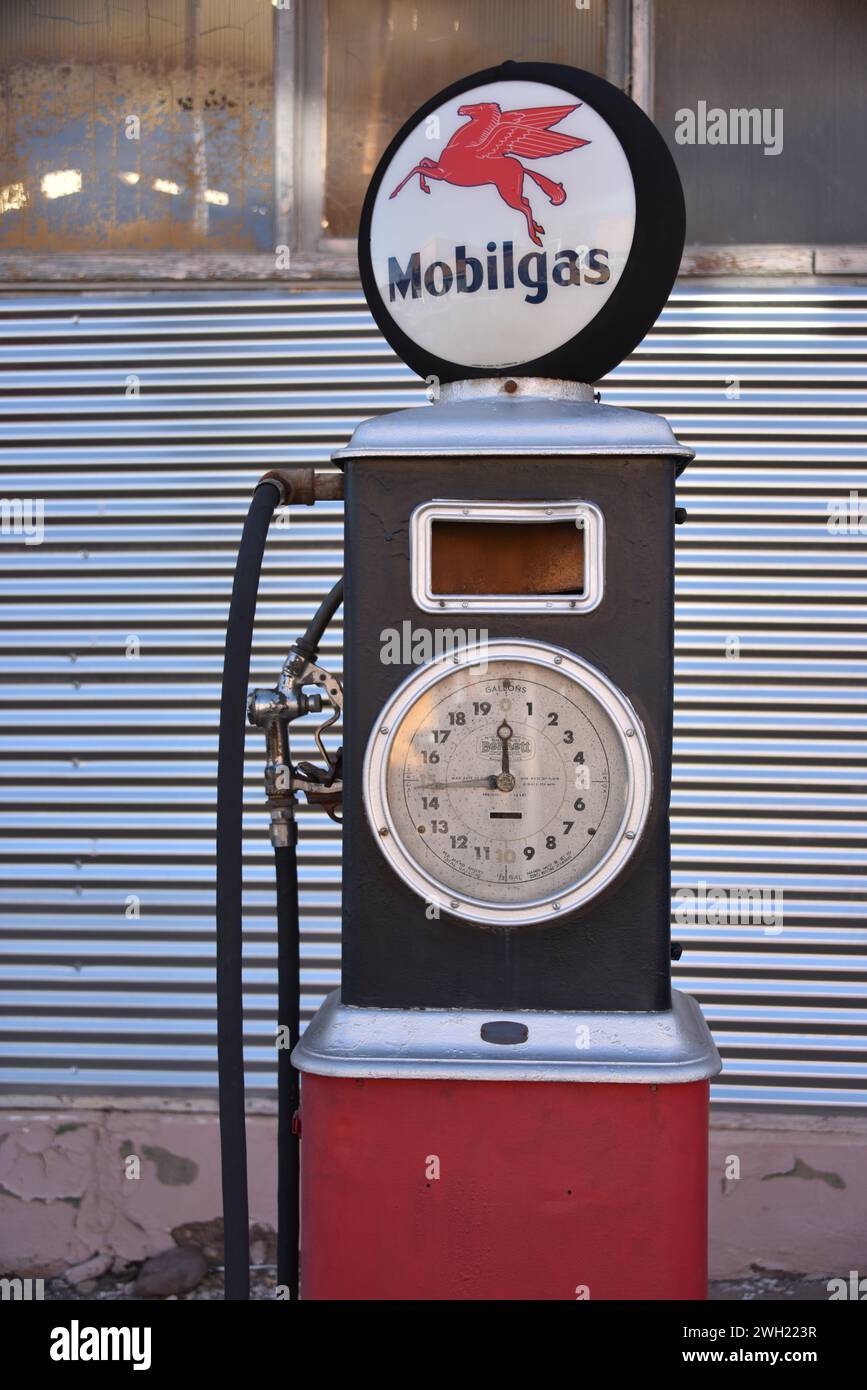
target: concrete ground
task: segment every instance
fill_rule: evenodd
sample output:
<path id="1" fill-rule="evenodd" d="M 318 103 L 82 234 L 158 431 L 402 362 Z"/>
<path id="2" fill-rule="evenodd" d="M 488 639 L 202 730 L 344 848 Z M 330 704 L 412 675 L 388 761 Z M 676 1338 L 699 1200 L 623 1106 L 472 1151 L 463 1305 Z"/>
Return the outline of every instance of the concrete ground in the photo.
<path id="1" fill-rule="evenodd" d="M 756 1274 L 748 1278 L 713 1282 L 709 1285 L 709 1300 L 714 1301 L 828 1301 L 827 1281 L 799 1276 Z M 129 1299 L 135 1271 L 131 1270 L 128 1277 L 122 1279 L 113 1275 L 103 1276 L 85 1291 L 80 1287 L 72 1287 L 61 1276 L 46 1282 L 45 1295 L 47 1300 L 98 1301 L 116 1301 Z M 222 1271 L 211 1269 L 197 1288 L 186 1294 L 169 1296 L 177 1301 L 219 1300 L 223 1295 Z M 253 1276 L 251 1296 L 255 1300 L 266 1300 L 273 1297 L 277 1274 L 272 1266 L 256 1271 Z"/>
<path id="2" fill-rule="evenodd" d="M 716 1301 L 811 1301 L 827 1302 L 829 1298 L 828 1280 L 794 1275 L 784 1275 L 757 1274 L 747 1279 L 712 1281 L 709 1286 L 709 1300 Z"/>

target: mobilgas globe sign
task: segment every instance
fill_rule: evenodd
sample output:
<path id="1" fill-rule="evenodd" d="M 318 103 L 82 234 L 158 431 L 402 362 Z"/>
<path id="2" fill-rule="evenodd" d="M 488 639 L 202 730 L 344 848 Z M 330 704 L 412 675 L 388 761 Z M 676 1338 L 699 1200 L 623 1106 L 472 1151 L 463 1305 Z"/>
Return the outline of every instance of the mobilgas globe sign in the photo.
<path id="1" fill-rule="evenodd" d="M 629 353 L 654 321 L 673 283 L 683 245 L 683 201 L 676 172 L 663 140 L 642 112 L 616 88 L 591 74 L 552 65 L 510 64 L 467 78 L 427 102 L 397 135 L 375 171 L 362 214 L 358 251 L 364 288 L 377 322 L 398 353 L 420 374 L 446 380 L 511 371 L 594 381 Z"/>
<path id="2" fill-rule="evenodd" d="M 445 102 L 413 129 L 389 164 L 371 223 L 371 260 L 379 292 L 395 322 L 421 346 L 469 366 L 506 367 L 551 352 L 597 315 L 622 278 L 635 231 L 635 192 L 630 167 L 619 141 L 598 113 L 561 88 L 522 80 L 481 85 Z"/>

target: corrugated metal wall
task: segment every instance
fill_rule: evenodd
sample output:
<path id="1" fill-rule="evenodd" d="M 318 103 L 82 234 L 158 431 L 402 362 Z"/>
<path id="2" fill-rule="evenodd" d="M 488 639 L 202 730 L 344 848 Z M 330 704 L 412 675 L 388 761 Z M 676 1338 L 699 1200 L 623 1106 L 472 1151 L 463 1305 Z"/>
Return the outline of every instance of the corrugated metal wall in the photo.
<path id="1" fill-rule="evenodd" d="M 380 340 L 359 293 L 265 290 L 8 294 L 0 300 L 5 469 L 2 561 L 2 862 L 0 866 L 0 1080 L 22 1089 L 202 1087 L 214 1085 L 212 850 L 217 708 L 223 628 L 240 525 L 255 478 L 273 464 L 322 463 L 364 415 L 423 401 L 417 382 Z M 674 866 L 676 891 L 758 889 L 783 892 L 783 921 L 770 926 L 674 924 L 686 949 L 676 976 L 701 999 L 726 1061 L 718 1100 L 855 1106 L 867 1102 L 864 885 L 865 725 L 865 555 L 855 491 L 866 495 L 867 289 L 678 290 L 653 334 L 604 387 L 606 402 L 661 410 L 700 457 L 683 477 L 679 496 L 690 517 L 679 530 Z M 253 679 L 272 682 L 290 640 L 341 568 L 341 508 L 304 509 L 273 534 L 265 562 Z M 250 1081 L 270 1085 L 275 977 L 270 851 L 261 806 L 261 745 L 256 734 L 248 742 L 247 971 Z M 337 830 L 324 816 L 302 813 L 305 1005 L 311 1011 L 338 981 L 340 870 Z M 15 532 L 14 500 L 44 499 L 45 541 L 29 545 Z M 829 529 L 829 502 L 848 504 L 848 529 Z M 339 666 L 340 626 L 335 627 L 323 659 Z"/>

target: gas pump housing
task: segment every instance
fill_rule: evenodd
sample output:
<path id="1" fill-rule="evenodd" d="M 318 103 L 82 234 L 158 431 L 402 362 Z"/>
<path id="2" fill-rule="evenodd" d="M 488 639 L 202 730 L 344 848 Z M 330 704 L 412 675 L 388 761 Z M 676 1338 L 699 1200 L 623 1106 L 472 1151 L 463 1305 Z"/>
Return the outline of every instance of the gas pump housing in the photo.
<path id="1" fill-rule="evenodd" d="M 674 483 L 691 456 L 659 416 L 600 405 L 586 388 L 551 381 L 509 378 L 445 388 L 439 403 L 366 421 L 335 457 L 345 473 L 347 569 L 346 599 L 343 986 L 321 1007 L 293 1055 L 303 1075 L 303 1281 L 306 1299 L 700 1299 L 706 1296 L 707 1081 L 720 1060 L 696 1001 L 670 988 L 669 808 L 672 706 Z M 649 806 L 634 856 L 601 892 L 565 915 L 529 925 L 501 926 L 428 913 L 420 895 L 393 871 L 364 803 L 365 752 L 407 672 L 382 658 L 384 633 L 408 620 L 416 632 L 466 613 L 492 637 L 575 651 L 624 694 L 646 734 L 650 763 Z M 435 499 L 448 499 L 449 513 L 488 515 L 491 503 L 536 504 L 555 513 L 564 500 L 593 508 L 602 525 L 601 582 L 585 610 L 535 605 L 528 611 L 450 606 L 441 620 L 419 604 L 418 514 Z"/>
<path id="2" fill-rule="evenodd" d="M 674 479 L 692 456 L 659 416 L 595 403 L 592 392 L 564 383 L 505 378 L 444 388 L 436 405 L 387 414 L 359 425 L 348 447 L 334 454 L 345 473 L 346 566 L 344 872 L 352 891 L 343 895 L 343 999 L 346 1004 L 374 1007 L 425 1007 L 664 1010 L 670 1007 L 670 893 L 669 806 L 672 718 Z M 469 924 L 445 913 L 429 918 L 417 893 L 399 879 L 381 853 L 361 799 L 365 748 L 379 713 L 411 668 L 383 661 L 386 632 L 410 620 L 413 633 L 453 626 L 486 630 L 492 638 L 531 639 L 575 652 L 603 672 L 631 701 L 648 737 L 652 768 L 649 812 L 639 847 L 627 867 L 592 902 L 545 924 L 503 929 Z M 410 517 L 433 498 L 454 499 L 472 514 L 477 504 L 505 499 L 557 503 L 572 499 L 597 507 L 605 526 L 600 600 L 591 611 L 500 611 L 451 603 L 434 617 L 413 602 Z"/>

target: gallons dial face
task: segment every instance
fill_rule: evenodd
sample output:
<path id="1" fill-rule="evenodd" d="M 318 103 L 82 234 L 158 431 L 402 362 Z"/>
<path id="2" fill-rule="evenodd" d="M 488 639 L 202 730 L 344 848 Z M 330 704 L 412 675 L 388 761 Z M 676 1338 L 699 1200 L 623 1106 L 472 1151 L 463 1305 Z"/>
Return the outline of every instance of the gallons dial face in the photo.
<path id="1" fill-rule="evenodd" d="M 639 841 L 650 801 L 650 760 L 644 733 L 630 703 L 599 671 L 565 651 L 536 643 L 499 641 L 448 656 L 416 671 L 387 704 L 371 737 L 365 764 L 365 799 L 374 834 L 396 871 L 420 894 L 449 914 L 486 924 L 522 924 L 555 919 L 599 892 L 623 866 Z"/>

